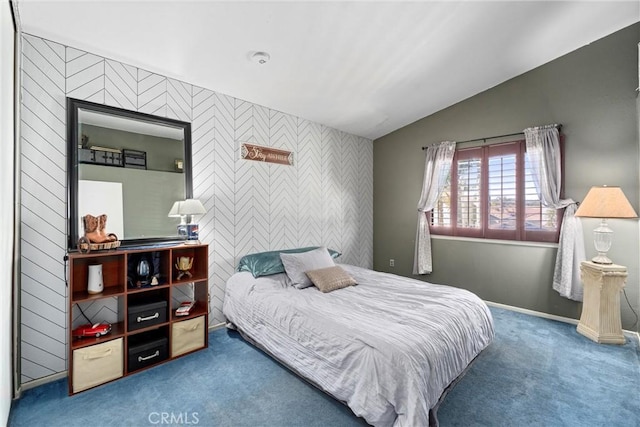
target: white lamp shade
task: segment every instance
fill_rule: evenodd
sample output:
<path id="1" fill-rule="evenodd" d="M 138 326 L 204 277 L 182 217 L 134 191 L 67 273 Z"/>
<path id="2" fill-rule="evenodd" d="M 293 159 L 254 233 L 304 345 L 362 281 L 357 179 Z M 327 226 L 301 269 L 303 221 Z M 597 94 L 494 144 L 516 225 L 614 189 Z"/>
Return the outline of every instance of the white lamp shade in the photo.
<path id="1" fill-rule="evenodd" d="M 173 205 L 171 209 L 168 214 L 168 217 L 178 217 L 183 216 L 178 212 L 180 212 L 181 204 L 184 202 L 180 201 L 176 201 Z"/>
<path id="2" fill-rule="evenodd" d="M 169 212 L 167 217 L 181 217 L 187 215 L 202 215 L 206 213 L 205 209 L 201 202 L 197 199 L 188 199 L 183 201 L 176 201 Z"/>
<path id="3" fill-rule="evenodd" d="M 206 213 L 205 209 L 201 202 L 197 199 L 187 199 L 183 202 L 182 202 L 178 209 L 181 215 L 202 215 Z"/>

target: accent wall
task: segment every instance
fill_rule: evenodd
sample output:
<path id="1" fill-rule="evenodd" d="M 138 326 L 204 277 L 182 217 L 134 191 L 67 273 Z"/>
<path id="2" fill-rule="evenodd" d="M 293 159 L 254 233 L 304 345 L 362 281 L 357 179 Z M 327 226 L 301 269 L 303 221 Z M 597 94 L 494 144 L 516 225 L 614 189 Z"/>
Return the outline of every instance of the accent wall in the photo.
<path id="1" fill-rule="evenodd" d="M 23 384 L 67 371 L 67 326 L 66 249 L 67 203 L 65 96 L 192 122 L 193 195 L 202 201 L 208 212 L 199 221 L 201 241 L 210 245 L 209 265 L 211 326 L 225 321 L 222 312 L 225 282 L 232 274 L 240 257 L 247 253 L 304 246 L 324 245 L 342 252 L 341 262 L 371 268 L 373 260 L 373 146 L 370 140 L 342 132 L 319 124 L 139 68 L 31 35 L 22 38 L 21 169 L 21 375 Z M 294 151 L 294 166 L 271 164 L 240 159 L 240 141 Z M 111 316 L 112 306 L 88 308 L 96 320 Z"/>

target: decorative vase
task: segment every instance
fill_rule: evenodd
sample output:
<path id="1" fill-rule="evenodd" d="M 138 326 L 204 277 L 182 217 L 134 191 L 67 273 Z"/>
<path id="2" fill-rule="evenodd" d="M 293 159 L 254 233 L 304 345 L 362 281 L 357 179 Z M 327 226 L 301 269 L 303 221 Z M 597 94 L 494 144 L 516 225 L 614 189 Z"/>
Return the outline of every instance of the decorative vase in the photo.
<path id="1" fill-rule="evenodd" d="M 88 294 L 98 294 L 102 292 L 104 287 L 103 283 L 102 268 L 102 264 L 97 264 L 93 265 L 88 265 Z"/>
<path id="2" fill-rule="evenodd" d="M 149 285 L 150 267 L 149 263 L 145 257 L 140 259 L 140 260 L 137 266 L 137 270 L 136 270 L 138 278 L 139 283 L 143 286 Z"/>

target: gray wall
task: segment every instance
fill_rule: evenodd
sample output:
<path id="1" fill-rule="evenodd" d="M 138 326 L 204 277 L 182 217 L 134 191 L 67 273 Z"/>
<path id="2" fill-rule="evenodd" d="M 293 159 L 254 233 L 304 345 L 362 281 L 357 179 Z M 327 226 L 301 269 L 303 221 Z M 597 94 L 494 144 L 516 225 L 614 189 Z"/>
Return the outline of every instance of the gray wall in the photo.
<path id="1" fill-rule="evenodd" d="M 517 132 L 530 126 L 561 122 L 566 137 L 565 164 L 565 196 L 581 201 L 592 185 L 620 185 L 634 207 L 638 211 L 639 191 L 639 145 L 635 90 L 638 86 L 638 41 L 640 37 L 640 25 L 636 24 L 551 62 L 425 118 L 374 141 L 374 269 L 411 276 L 417 214 L 416 210 L 424 168 L 424 156 L 420 146 L 444 140 L 463 140 Z M 471 289 L 486 300 L 571 318 L 580 318 L 581 304 L 560 297 L 551 287 L 556 245 L 509 244 L 457 239 L 433 238 L 434 273 L 419 279 Z M 609 255 L 617 263 L 628 267 L 627 294 L 637 313 L 639 297 L 638 270 L 639 253 L 638 222 L 634 220 L 609 220 L 614 232 L 614 243 Z M 586 251 L 588 258 L 594 255 L 592 232 L 597 220 L 583 220 Z M 630 329 L 636 319 L 622 296 L 623 327 Z M 389 267 L 389 259 L 395 259 L 395 267 Z"/>

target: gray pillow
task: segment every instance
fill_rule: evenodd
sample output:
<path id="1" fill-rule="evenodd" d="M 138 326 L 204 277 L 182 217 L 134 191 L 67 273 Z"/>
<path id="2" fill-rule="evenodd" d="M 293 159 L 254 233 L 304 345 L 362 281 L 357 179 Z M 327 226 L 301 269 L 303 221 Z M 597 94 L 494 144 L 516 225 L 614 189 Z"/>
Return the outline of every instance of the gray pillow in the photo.
<path id="1" fill-rule="evenodd" d="M 286 273 L 292 285 L 297 288 L 302 289 L 313 285 L 306 273 L 307 271 L 334 266 L 335 264 L 326 247 L 322 247 L 307 252 L 299 253 L 280 253 L 280 257 Z"/>

